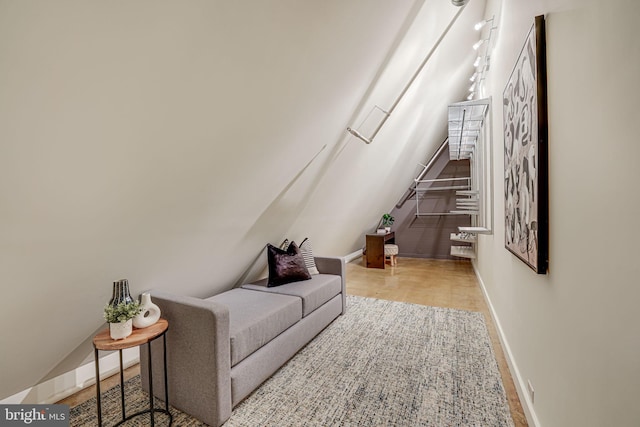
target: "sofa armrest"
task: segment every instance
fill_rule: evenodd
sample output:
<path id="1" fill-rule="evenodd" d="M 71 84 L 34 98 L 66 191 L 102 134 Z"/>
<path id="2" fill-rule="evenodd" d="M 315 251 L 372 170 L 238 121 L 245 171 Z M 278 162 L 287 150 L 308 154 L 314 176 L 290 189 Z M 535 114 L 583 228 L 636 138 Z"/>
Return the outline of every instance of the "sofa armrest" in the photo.
<path id="1" fill-rule="evenodd" d="M 153 290 L 151 294 L 153 302 L 160 307 L 162 317 L 168 320 L 169 326 L 166 336 L 169 401 L 171 405 L 213 426 L 220 426 L 230 417 L 232 406 L 231 394 L 230 361 L 229 310 L 223 305 L 211 301 L 185 296 L 180 296 Z M 152 344 L 154 394 L 164 400 L 162 340 L 155 340 Z M 140 362 L 143 388 L 148 391 L 148 356 L 146 346 L 141 346 Z"/>
<path id="2" fill-rule="evenodd" d="M 333 274 L 341 276 L 342 290 L 342 314 L 345 314 L 347 309 L 346 302 L 346 267 L 344 258 L 334 257 L 315 257 L 315 262 L 319 272 L 325 274 Z"/>

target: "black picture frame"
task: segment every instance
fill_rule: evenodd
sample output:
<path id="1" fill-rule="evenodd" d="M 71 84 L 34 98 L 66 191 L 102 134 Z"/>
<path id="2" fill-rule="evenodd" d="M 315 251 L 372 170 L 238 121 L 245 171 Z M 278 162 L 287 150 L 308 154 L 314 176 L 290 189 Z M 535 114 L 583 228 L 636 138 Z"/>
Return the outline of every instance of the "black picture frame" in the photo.
<path id="1" fill-rule="evenodd" d="M 536 16 L 514 68 L 503 93 L 504 147 L 505 244 L 506 248 L 538 274 L 546 274 L 548 269 L 549 224 L 548 203 L 548 135 L 545 21 L 543 16 Z"/>

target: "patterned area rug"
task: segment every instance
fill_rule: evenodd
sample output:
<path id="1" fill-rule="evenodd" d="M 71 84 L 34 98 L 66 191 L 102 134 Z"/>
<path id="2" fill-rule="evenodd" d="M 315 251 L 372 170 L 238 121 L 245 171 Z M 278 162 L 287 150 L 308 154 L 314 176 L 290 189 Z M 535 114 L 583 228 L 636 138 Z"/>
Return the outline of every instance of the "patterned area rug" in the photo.
<path id="1" fill-rule="evenodd" d="M 349 296 L 347 315 L 339 318 L 235 409 L 225 427 L 289 426 L 513 426 L 504 390 L 483 317 L 480 313 Z M 103 423 L 113 425 L 120 415 L 118 386 L 103 395 Z M 71 409 L 71 426 L 96 425 L 94 399 Z M 141 391 L 138 378 L 133 378 L 126 386 L 128 414 L 148 406 L 147 396 Z M 200 426 L 205 425 L 173 408 L 174 426 Z M 126 425 L 149 425 L 149 416 L 142 416 Z M 166 425 L 166 416 L 160 413 L 155 420 L 157 425 Z"/>

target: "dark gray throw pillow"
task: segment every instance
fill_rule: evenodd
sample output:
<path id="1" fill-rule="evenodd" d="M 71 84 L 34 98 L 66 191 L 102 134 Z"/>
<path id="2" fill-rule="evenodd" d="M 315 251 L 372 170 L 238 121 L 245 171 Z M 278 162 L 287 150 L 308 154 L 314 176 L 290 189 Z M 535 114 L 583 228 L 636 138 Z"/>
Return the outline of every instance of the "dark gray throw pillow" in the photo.
<path id="1" fill-rule="evenodd" d="M 272 287 L 278 286 L 293 282 L 307 280 L 312 278 L 307 268 L 302 254 L 296 243 L 292 241 L 289 245 L 286 251 L 278 248 L 270 244 L 267 244 L 267 249 L 269 276 L 267 286 Z"/>

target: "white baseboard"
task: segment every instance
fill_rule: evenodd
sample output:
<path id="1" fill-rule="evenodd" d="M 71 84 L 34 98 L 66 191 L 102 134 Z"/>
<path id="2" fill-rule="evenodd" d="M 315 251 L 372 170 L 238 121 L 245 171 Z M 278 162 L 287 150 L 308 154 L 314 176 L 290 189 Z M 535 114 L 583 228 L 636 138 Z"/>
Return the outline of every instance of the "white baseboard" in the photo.
<path id="1" fill-rule="evenodd" d="M 25 390 L 3 399 L 0 404 L 53 404 L 85 388 L 95 384 L 95 362 L 90 362 L 71 371 L 51 379 L 38 384 Z M 119 361 L 118 352 L 114 352 L 100 358 L 100 377 L 103 379 L 119 372 Z M 138 347 L 123 350 L 123 365 L 125 369 L 138 363 L 139 361 L 139 351 Z"/>
<path id="2" fill-rule="evenodd" d="M 348 263 L 362 256 L 364 250 L 360 249 L 356 251 L 343 257 L 345 259 L 345 263 Z"/>
<path id="3" fill-rule="evenodd" d="M 523 378 L 518 368 L 512 352 L 496 312 L 490 298 L 485 285 L 477 269 L 476 262 L 472 263 L 475 274 L 478 280 L 486 302 L 488 306 L 500 340 L 515 386 L 529 425 L 533 427 L 541 427 L 534 409 L 527 388 L 526 382 Z"/>

